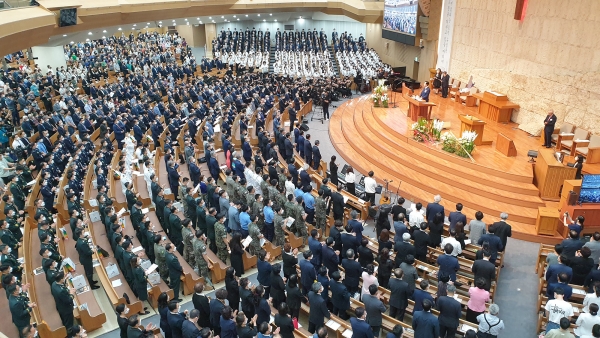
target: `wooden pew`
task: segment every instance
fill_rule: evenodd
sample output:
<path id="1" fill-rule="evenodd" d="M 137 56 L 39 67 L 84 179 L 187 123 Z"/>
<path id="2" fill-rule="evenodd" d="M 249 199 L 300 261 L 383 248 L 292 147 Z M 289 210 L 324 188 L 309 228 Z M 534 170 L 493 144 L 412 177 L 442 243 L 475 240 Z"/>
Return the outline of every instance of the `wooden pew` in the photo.
<path id="1" fill-rule="evenodd" d="M 24 283 L 30 283 L 29 297 L 31 301 L 39 305 L 33 311 L 33 317 L 38 324 L 38 329 L 42 338 L 64 338 L 67 334 L 66 329 L 62 324 L 60 317 L 56 309 L 56 304 L 54 298 L 51 293 L 51 287 L 47 281 L 43 272 L 41 274 L 35 275 L 33 271 L 41 266 L 42 258 L 39 254 L 40 246 L 40 242 L 37 228 L 32 224 L 32 220 L 28 215 L 25 220 L 24 237 L 24 251 L 25 260 Z"/>
<path id="2" fill-rule="evenodd" d="M 75 301 L 78 306 L 78 310 L 75 317 L 79 320 L 85 329 L 90 332 L 99 328 L 106 322 L 106 317 L 99 305 L 92 290 L 90 288 L 88 291 L 75 295 Z M 59 251 L 62 256 L 71 258 L 76 265 L 75 267 L 76 271 L 71 273 L 72 278 L 73 277 L 81 275 L 85 277 L 84 269 L 83 265 L 79 264 L 79 254 L 75 248 L 76 240 L 75 242 L 71 228 L 68 223 L 63 222 L 58 217 L 56 227 L 59 229 L 64 227 L 69 237 L 65 238 L 61 235 L 58 235 L 63 238 L 59 243 Z M 87 304 L 87 309 L 82 309 L 80 305 Z M 62 232 L 58 231 L 56 232 L 59 234 Z M 86 280 L 89 286 L 89 281 Z"/>
<path id="3" fill-rule="evenodd" d="M 226 269 L 229 267 L 217 257 L 215 253 L 207 247 L 206 252 L 207 257 L 209 261 L 212 266 L 211 271 L 211 279 L 213 284 L 217 284 L 225 279 Z"/>
<path id="4" fill-rule="evenodd" d="M 108 174 L 109 193 L 109 197 L 113 199 L 113 205 L 116 211 L 118 211 L 122 208 L 127 209 L 127 203 L 126 198 L 122 190 L 122 186 L 121 179 L 116 179 L 113 172 Z M 115 171 L 118 166 L 119 158 L 121 154 L 121 150 L 117 149 L 114 154 L 111 162 L 111 166 Z"/>

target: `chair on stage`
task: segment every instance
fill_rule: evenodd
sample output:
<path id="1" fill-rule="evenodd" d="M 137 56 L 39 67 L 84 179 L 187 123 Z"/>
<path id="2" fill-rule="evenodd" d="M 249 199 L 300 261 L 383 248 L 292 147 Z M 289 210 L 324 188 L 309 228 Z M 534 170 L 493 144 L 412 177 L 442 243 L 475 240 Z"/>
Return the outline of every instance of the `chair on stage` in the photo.
<path id="1" fill-rule="evenodd" d="M 568 134 L 573 133 L 574 126 L 572 124 L 564 122 L 561 126 L 559 130 L 559 128 L 555 128 L 555 129 L 551 137 L 552 137 L 552 143 L 556 143 L 559 136 L 559 134 Z"/>
<path id="2" fill-rule="evenodd" d="M 474 97 L 473 94 L 478 93 L 478 89 L 474 87 L 470 87 L 469 92 L 463 93 L 459 93 L 462 95 L 459 95 L 455 96 L 455 100 L 460 103 L 463 104 L 463 103 L 468 107 L 472 107 L 476 106 L 477 98 Z"/>
<path id="3" fill-rule="evenodd" d="M 591 164 L 600 162 L 600 136 L 596 135 L 592 135 L 589 140 L 589 142 L 582 142 L 578 143 L 578 145 L 575 149 L 576 154 L 584 156 L 586 159 L 586 163 Z"/>
<path id="4" fill-rule="evenodd" d="M 457 79 L 451 78 L 449 84 L 449 93 L 450 93 L 454 90 L 459 87 L 460 83 L 461 82 Z"/>
<path id="5" fill-rule="evenodd" d="M 465 88 L 466 88 L 467 83 L 463 82 L 464 83 L 460 83 L 457 87 L 451 87 L 449 94 L 450 99 L 453 99 L 458 102 L 459 100 L 460 99 L 456 99 L 460 96 L 460 91 Z"/>
<path id="6" fill-rule="evenodd" d="M 558 135 L 557 144 L 557 151 L 562 151 L 562 149 L 567 149 L 570 151 L 570 155 L 573 156 L 575 155 L 575 150 L 577 147 L 576 143 L 584 140 L 588 140 L 590 134 L 589 131 L 585 130 L 581 128 L 577 127 L 573 133 L 566 133 Z"/>

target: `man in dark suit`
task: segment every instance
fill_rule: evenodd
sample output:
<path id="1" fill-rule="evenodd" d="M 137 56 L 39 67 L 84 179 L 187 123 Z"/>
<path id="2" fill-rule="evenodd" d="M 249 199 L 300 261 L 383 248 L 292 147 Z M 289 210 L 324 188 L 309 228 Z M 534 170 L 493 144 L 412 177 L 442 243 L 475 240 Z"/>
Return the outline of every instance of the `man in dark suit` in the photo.
<path id="1" fill-rule="evenodd" d="M 197 323 L 200 327 L 211 327 L 210 320 L 210 309 L 209 300 L 207 296 L 202 294 L 205 287 L 203 283 L 199 282 L 194 287 L 194 294 L 192 298 L 192 302 L 195 309 L 199 311 L 199 317 Z"/>
<path id="2" fill-rule="evenodd" d="M 563 254 L 561 254 L 558 259 L 559 264 L 551 264 L 546 271 L 545 278 L 548 283 L 549 284 L 558 282 L 558 275 L 561 273 L 567 273 L 569 283 L 573 275 L 572 268 L 568 266 L 568 257 Z"/>
<path id="3" fill-rule="evenodd" d="M 382 300 L 382 296 L 378 290 L 378 286 L 372 283 L 369 287 L 369 294 L 362 295 L 362 302 L 364 303 L 367 314 L 366 321 L 370 326 L 374 336 L 378 337 L 381 329 L 382 321 L 382 315 L 387 309 Z"/>
<path id="4" fill-rule="evenodd" d="M 407 282 L 402 280 L 403 275 L 404 273 L 401 269 L 397 268 L 393 272 L 388 284 L 388 289 L 391 291 L 389 303 L 390 305 L 390 310 L 389 315 L 394 318 L 403 321 L 404 316 L 406 308 L 408 305 L 408 299 L 412 296 L 413 292 Z"/>
<path id="5" fill-rule="evenodd" d="M 511 226 L 505 221 L 508 219 L 508 214 L 503 211 L 500 215 L 501 221 L 493 223 L 489 228 L 489 230 L 491 233 L 493 228 L 493 233 L 501 239 L 502 247 L 503 248 L 498 251 L 502 252 L 505 250 L 507 242 L 507 238 L 512 236 Z"/>
<path id="6" fill-rule="evenodd" d="M 336 250 L 334 251 L 335 240 L 331 237 L 328 237 L 325 242 L 325 246 L 322 246 L 322 264 L 328 269 L 329 277 L 334 272 L 339 270 L 340 258 L 339 260 L 340 251 Z"/>
<path id="7" fill-rule="evenodd" d="M 484 289 L 488 291 L 490 290 L 492 280 L 495 280 L 496 276 L 496 272 L 494 264 L 490 262 L 491 253 L 485 249 L 483 252 L 483 258 L 475 261 L 472 266 L 472 271 L 474 274 L 474 280 L 476 281 L 480 278 L 485 279 Z"/>
<path id="8" fill-rule="evenodd" d="M 425 102 L 429 102 L 429 97 L 430 93 L 429 82 L 427 81 L 425 81 L 424 86 L 420 94 L 421 100 L 422 98 Z"/>
<path id="9" fill-rule="evenodd" d="M 449 85 L 450 77 L 445 70 L 444 72 L 443 70 L 441 79 L 442 85 L 442 96 L 443 98 L 447 98 L 448 93 L 449 89 Z"/>
<path id="10" fill-rule="evenodd" d="M 456 279 L 456 273 L 460 268 L 458 261 L 456 257 L 452 255 L 453 249 L 453 244 L 447 243 L 444 248 L 445 254 L 438 256 L 437 263 L 439 267 L 438 275 L 440 276 L 445 275 L 450 277 L 450 280 L 454 282 Z"/>
<path id="11" fill-rule="evenodd" d="M 357 250 L 358 245 L 357 245 L 355 236 L 352 233 L 352 226 L 350 225 L 346 225 L 345 230 L 346 231 L 341 234 L 342 250 L 342 259 L 346 258 L 346 254 L 349 249 L 350 249 L 354 252 L 358 251 Z"/>
<path id="12" fill-rule="evenodd" d="M 456 211 L 450 213 L 448 217 L 450 224 L 450 228 L 451 230 L 455 229 L 457 222 L 462 222 L 463 226 L 467 224 L 467 220 L 465 215 L 462 212 L 463 207 L 462 203 L 457 203 L 456 206 Z"/>
<path id="13" fill-rule="evenodd" d="M 310 306 L 308 332 L 313 333 L 323 326 L 325 322 L 325 318 L 330 318 L 330 313 L 328 309 L 325 301 L 321 294 L 324 290 L 322 284 L 318 282 L 312 284 L 311 290 L 308 294 L 309 302 Z"/>
<path id="14" fill-rule="evenodd" d="M 414 337 L 425 338 L 438 338 L 440 332 L 439 327 L 438 318 L 430 312 L 433 302 L 428 300 L 423 300 L 422 305 L 423 311 L 418 311 L 413 313 L 412 327 L 414 331 Z"/>
<path id="15" fill-rule="evenodd" d="M 420 261 L 425 261 L 428 250 L 428 246 L 430 239 L 429 234 L 425 231 L 427 227 L 427 223 L 424 222 L 420 224 L 420 229 L 414 231 L 412 237 L 414 241 L 415 250 L 416 252 L 415 259 L 422 260 Z"/>
<path id="16" fill-rule="evenodd" d="M 316 268 L 320 267 L 322 263 L 322 244 L 319 240 L 319 234 L 317 230 L 313 229 L 310 234 L 311 236 L 308 240 L 308 244 L 309 248 L 312 253 L 312 257 L 311 262 L 315 267 Z"/>
<path id="17" fill-rule="evenodd" d="M 312 167 L 313 154 L 312 151 L 313 148 L 310 140 L 311 136 L 310 134 L 307 134 L 303 143 L 303 148 L 304 158 L 307 164 Z"/>
<path id="18" fill-rule="evenodd" d="M 445 211 L 443 206 L 440 204 L 441 200 L 441 196 L 440 195 L 436 195 L 435 197 L 434 195 L 434 202 L 432 203 L 428 203 L 426 210 L 425 216 L 427 221 L 433 221 L 434 217 L 437 213 L 441 213 L 443 216 Z"/>
<path id="19" fill-rule="evenodd" d="M 574 258 L 576 254 L 583 246 L 584 242 L 580 240 L 577 231 L 573 230 L 569 230 L 569 238 L 564 239 L 561 243 L 563 250 L 562 254 L 570 258 Z"/>
<path id="20" fill-rule="evenodd" d="M 183 324 L 186 320 L 186 317 L 188 312 L 187 310 L 183 313 L 179 313 L 179 308 L 180 306 L 178 301 L 173 300 L 169 302 L 168 307 L 169 312 L 167 312 L 167 319 L 169 326 L 171 330 L 172 338 L 183 338 L 182 328 Z"/>
<path id="21" fill-rule="evenodd" d="M 491 226 L 488 230 L 489 234 L 483 234 L 479 239 L 477 244 L 484 246 L 485 242 L 487 242 L 487 250 L 491 252 L 490 262 L 494 263 L 497 257 L 498 253 L 502 251 L 504 248 L 501 241 L 500 237 L 494 235 L 495 228 Z"/>
<path id="22" fill-rule="evenodd" d="M 188 320 L 183 321 L 182 326 L 182 338 L 195 338 L 200 336 L 200 330 L 196 324 L 199 320 L 200 315 L 200 311 L 196 309 L 192 309 L 189 316 Z"/>
<path id="23" fill-rule="evenodd" d="M 209 304 L 210 308 L 210 327 L 215 331 L 215 335 L 220 334 L 221 329 L 220 328 L 220 320 L 221 312 L 225 305 L 227 295 L 227 291 L 224 288 L 216 290 L 215 295 L 216 299 L 211 299 Z"/>
<path id="24" fill-rule="evenodd" d="M 351 295 L 358 292 L 359 283 L 362 273 L 362 267 L 359 262 L 355 260 L 355 255 L 353 250 L 349 249 L 346 253 L 347 258 L 342 260 L 342 266 L 345 272 L 345 277 L 343 283 L 347 288 Z"/>
<path id="25" fill-rule="evenodd" d="M 547 149 L 552 147 L 551 139 L 552 141 L 552 135 L 554 131 L 555 125 L 557 121 L 557 117 L 554 114 L 553 110 L 550 110 L 547 115 L 544 121 L 544 145 Z"/>
<path id="26" fill-rule="evenodd" d="M 414 289 L 414 292 L 412 298 L 414 300 L 415 304 L 413 310 L 413 312 L 420 311 L 424 310 L 423 309 L 422 305 L 424 300 L 428 300 L 434 303 L 434 301 L 432 296 L 430 292 L 428 291 L 429 287 L 429 282 L 426 280 L 420 280 L 419 285 L 420 289 Z"/>
<path id="27" fill-rule="evenodd" d="M 447 296 L 442 296 L 438 298 L 437 305 L 439 312 L 438 318 L 440 333 L 439 338 L 454 338 L 459 324 L 459 320 L 461 317 L 461 303 L 453 298 L 456 288 L 454 285 L 447 285 Z"/>
<path id="28" fill-rule="evenodd" d="M 165 248 L 167 250 L 166 257 L 166 261 L 169 272 L 170 287 L 174 292 L 174 296 L 173 300 L 180 302 L 179 293 L 181 281 L 180 277 L 183 273 L 182 267 L 174 253 L 176 247 L 172 243 L 168 243 Z"/>
<path id="29" fill-rule="evenodd" d="M 350 299 L 351 295 L 346 286 L 342 282 L 343 278 L 340 273 L 340 271 L 336 271 L 331 274 L 333 281 L 330 285 L 331 294 L 331 301 L 333 305 L 333 309 L 332 313 L 338 316 L 343 320 L 347 320 L 348 316 L 346 312 L 350 307 Z"/>
<path id="30" fill-rule="evenodd" d="M 313 256 L 312 250 L 307 250 L 303 253 L 304 259 L 299 262 L 301 273 L 301 281 L 303 294 L 306 295 L 309 293 L 310 288 L 312 284 L 316 279 L 316 271 L 314 265 L 310 261 Z"/>
<path id="31" fill-rule="evenodd" d="M 397 242 L 394 247 L 394 252 L 396 253 L 395 260 L 395 267 L 399 267 L 402 262 L 404 262 L 406 256 L 410 254 L 411 255 L 416 256 L 416 251 L 414 246 L 410 243 L 411 235 L 408 233 L 404 233 L 402 236 L 402 242 Z"/>
<path id="32" fill-rule="evenodd" d="M 320 151 L 319 144 L 320 146 L 320 141 L 318 140 L 316 140 L 314 145 L 312 148 L 313 159 L 313 163 L 312 167 L 314 170 L 318 170 L 322 157 Z"/>
<path id="33" fill-rule="evenodd" d="M 78 238 L 76 244 L 76 249 L 79 254 L 79 260 L 81 265 L 83 265 L 86 277 L 90 286 L 92 290 L 98 289 L 100 287 L 96 285 L 98 282 L 93 280 L 93 257 L 94 251 L 90 247 L 88 241 L 88 237 L 86 232 L 83 236 Z"/>
<path id="34" fill-rule="evenodd" d="M 548 296 L 548 300 L 553 300 L 555 295 L 554 291 L 558 288 L 562 288 L 564 293 L 563 296 L 563 300 L 568 301 L 572 295 L 573 288 L 568 284 L 569 280 L 569 276 L 564 272 L 558 273 L 558 283 L 549 283 L 547 287 L 547 291 L 546 295 Z"/>
<path id="35" fill-rule="evenodd" d="M 367 313 L 363 307 L 359 307 L 355 309 L 355 313 L 356 317 L 349 318 L 350 320 L 352 331 L 352 338 L 374 338 L 374 335 L 369 324 L 366 321 Z"/>
<path id="36" fill-rule="evenodd" d="M 341 186 L 339 186 L 338 185 L 336 193 L 332 193 L 331 200 L 334 220 L 342 220 L 343 218 L 344 209 L 345 205 L 344 199 L 341 193 Z"/>
<path id="37" fill-rule="evenodd" d="M 286 160 L 292 160 L 294 152 L 293 153 L 294 148 L 291 139 L 291 135 L 288 131 L 288 133 L 286 133 L 286 138 L 284 142 L 285 146 L 285 155 Z"/>

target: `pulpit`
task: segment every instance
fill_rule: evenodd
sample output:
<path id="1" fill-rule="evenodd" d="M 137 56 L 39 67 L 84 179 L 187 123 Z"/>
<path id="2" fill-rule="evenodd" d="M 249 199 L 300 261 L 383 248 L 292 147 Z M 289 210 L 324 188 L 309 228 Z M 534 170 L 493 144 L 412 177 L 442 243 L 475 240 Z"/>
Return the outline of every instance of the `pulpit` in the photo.
<path id="1" fill-rule="evenodd" d="M 409 104 L 408 116 L 414 121 L 418 121 L 420 117 L 430 120 L 431 118 L 431 108 L 437 104 L 431 102 L 427 102 L 423 100 L 416 99 L 408 95 L 404 97 L 408 100 Z"/>
<path id="2" fill-rule="evenodd" d="M 464 131 L 471 131 L 477 133 L 477 136 L 473 143 L 478 146 L 483 145 L 487 145 L 492 144 L 492 141 L 483 141 L 484 128 L 486 123 L 478 118 L 468 115 L 462 114 L 457 115 L 461 121 L 461 126 L 460 135 L 461 137 Z"/>
<path id="3" fill-rule="evenodd" d="M 479 104 L 478 113 L 484 117 L 497 122 L 509 122 L 510 120 L 513 109 L 517 109 L 521 106 L 509 101 L 506 95 L 495 92 L 487 92 L 473 94 L 473 97 L 477 98 L 480 102 Z"/>
<path id="4" fill-rule="evenodd" d="M 540 197 L 544 200 L 560 201 L 561 193 L 565 180 L 571 180 L 575 178 L 576 168 L 566 166 L 557 160 L 553 149 L 539 148 L 538 153 L 537 161 L 534 167 L 534 175 L 535 181 L 540 193 Z"/>

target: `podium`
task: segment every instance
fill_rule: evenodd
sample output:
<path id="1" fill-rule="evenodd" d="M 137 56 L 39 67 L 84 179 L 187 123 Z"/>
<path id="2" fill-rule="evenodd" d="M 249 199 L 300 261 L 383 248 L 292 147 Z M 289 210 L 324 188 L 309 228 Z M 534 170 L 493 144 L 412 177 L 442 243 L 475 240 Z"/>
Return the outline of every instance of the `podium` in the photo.
<path id="1" fill-rule="evenodd" d="M 554 150 L 545 148 L 538 149 L 537 161 L 534 166 L 534 177 L 540 194 L 540 198 L 547 200 L 559 201 L 561 196 L 560 193 L 565 180 L 574 180 L 576 173 L 576 168 L 565 166 L 555 158 L 554 154 L 555 154 Z"/>
<path id="2" fill-rule="evenodd" d="M 480 100 L 478 111 L 478 113 L 484 117 L 497 122 L 509 122 L 510 120 L 513 109 L 519 109 L 519 105 L 509 101 L 506 95 L 495 92 L 487 92 L 473 94 L 474 97 Z"/>
<path id="3" fill-rule="evenodd" d="M 409 104 L 408 116 L 414 121 L 418 121 L 421 116 L 427 120 L 431 120 L 431 108 L 436 105 L 435 103 L 418 100 L 412 97 L 407 95 L 406 98 L 408 100 Z"/>
<path id="4" fill-rule="evenodd" d="M 492 144 L 492 141 L 484 141 L 483 138 L 485 122 L 473 116 L 463 114 L 459 114 L 458 116 L 461 122 L 460 137 L 464 131 L 472 131 L 477 133 L 477 138 L 473 141 L 476 146 L 484 145 L 488 145 Z"/>
<path id="5" fill-rule="evenodd" d="M 544 207 L 538 207 L 538 213 L 536 221 L 536 233 L 539 235 L 543 235 L 554 236 L 559 228 L 559 222 L 560 216 L 560 212 L 556 208 Z"/>

